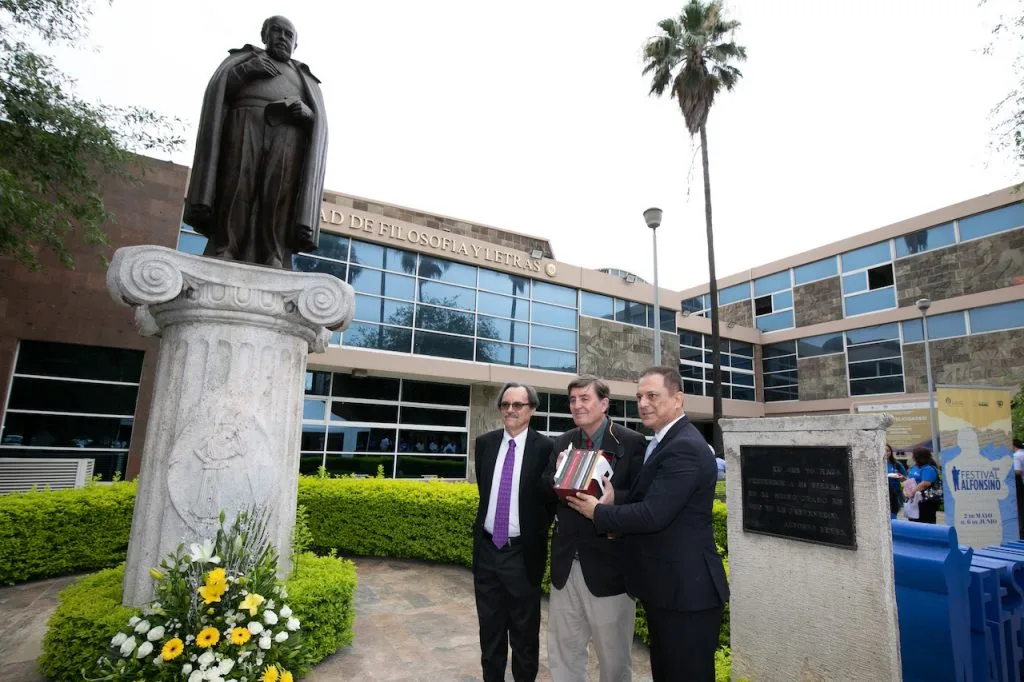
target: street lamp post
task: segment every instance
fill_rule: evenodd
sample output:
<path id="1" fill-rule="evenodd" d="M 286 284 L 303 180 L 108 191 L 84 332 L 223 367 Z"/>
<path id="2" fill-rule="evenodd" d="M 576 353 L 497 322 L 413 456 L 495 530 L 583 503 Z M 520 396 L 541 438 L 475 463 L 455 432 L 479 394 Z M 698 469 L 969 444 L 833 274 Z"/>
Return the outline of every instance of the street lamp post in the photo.
<path id="1" fill-rule="evenodd" d="M 927 323 L 927 312 L 932 302 L 925 297 L 916 301 L 916 306 L 921 312 L 927 383 L 929 406 L 929 414 L 932 451 L 937 455 L 939 451 L 939 443 L 938 439 L 936 409 L 931 362 L 930 357 L 929 337 Z"/>
<path id="2" fill-rule="evenodd" d="M 656 232 L 662 221 L 662 210 L 658 208 L 648 208 L 643 214 L 646 224 L 652 231 L 653 245 L 654 275 L 653 280 L 654 294 L 653 298 L 654 310 L 654 365 L 661 366 L 661 342 L 660 338 L 661 330 L 658 271 L 658 254 Z"/>

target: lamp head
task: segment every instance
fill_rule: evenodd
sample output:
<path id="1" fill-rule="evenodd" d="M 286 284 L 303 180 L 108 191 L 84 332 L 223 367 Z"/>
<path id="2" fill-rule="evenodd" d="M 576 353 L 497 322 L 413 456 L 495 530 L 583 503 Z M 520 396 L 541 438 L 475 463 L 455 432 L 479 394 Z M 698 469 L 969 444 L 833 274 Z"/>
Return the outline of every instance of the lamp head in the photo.
<path id="1" fill-rule="evenodd" d="M 648 228 L 655 229 L 661 225 L 663 211 L 659 208 L 653 208 L 653 207 L 644 211 L 643 215 Z"/>
<path id="2" fill-rule="evenodd" d="M 931 302 L 928 298 L 921 298 L 916 301 L 916 306 L 922 313 L 926 313 L 929 308 L 930 308 Z"/>

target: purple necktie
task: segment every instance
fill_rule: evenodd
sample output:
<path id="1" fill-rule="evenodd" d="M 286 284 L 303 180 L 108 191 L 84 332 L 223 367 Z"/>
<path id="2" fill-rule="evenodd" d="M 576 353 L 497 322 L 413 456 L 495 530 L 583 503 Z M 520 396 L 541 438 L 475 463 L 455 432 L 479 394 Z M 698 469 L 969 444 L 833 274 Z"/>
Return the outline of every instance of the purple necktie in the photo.
<path id="1" fill-rule="evenodd" d="M 497 505 L 493 527 L 492 540 L 498 549 L 502 548 L 509 542 L 509 516 L 515 458 L 515 441 L 510 439 L 506 456 L 504 461 L 497 498 Z"/>

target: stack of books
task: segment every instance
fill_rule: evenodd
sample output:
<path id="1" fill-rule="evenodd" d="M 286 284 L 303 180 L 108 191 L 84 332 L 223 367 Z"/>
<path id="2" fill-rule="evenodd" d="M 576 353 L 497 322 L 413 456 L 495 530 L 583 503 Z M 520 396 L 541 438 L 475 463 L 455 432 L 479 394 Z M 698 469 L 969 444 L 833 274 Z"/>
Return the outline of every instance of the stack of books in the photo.
<path id="1" fill-rule="evenodd" d="M 554 490 L 562 498 L 573 496 L 579 492 L 584 492 L 599 498 L 603 493 L 602 479 L 606 474 L 610 476 L 613 472 L 611 465 L 611 455 L 599 450 L 587 450 L 578 449 L 569 451 L 557 468 L 554 478 Z"/>

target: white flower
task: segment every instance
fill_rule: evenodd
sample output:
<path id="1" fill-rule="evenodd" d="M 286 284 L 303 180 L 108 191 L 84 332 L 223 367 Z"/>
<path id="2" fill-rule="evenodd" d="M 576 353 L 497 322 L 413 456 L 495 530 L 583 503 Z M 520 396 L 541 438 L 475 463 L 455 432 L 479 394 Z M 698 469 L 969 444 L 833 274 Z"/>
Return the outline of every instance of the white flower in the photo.
<path id="1" fill-rule="evenodd" d="M 193 563 L 197 562 L 204 563 L 212 563 L 216 564 L 220 562 L 220 558 L 214 554 L 215 548 L 213 541 L 207 538 L 202 545 L 193 542 L 190 546 L 190 556 Z"/>
<path id="2" fill-rule="evenodd" d="M 130 627 L 134 627 L 141 619 L 137 616 L 133 616 L 129 619 L 128 624 Z"/>
<path id="3" fill-rule="evenodd" d="M 264 612 L 264 622 L 268 625 L 274 625 L 278 623 L 278 616 L 272 610 L 268 610 Z"/>
<path id="4" fill-rule="evenodd" d="M 259 643 L 259 647 L 264 650 L 269 650 L 271 647 L 271 638 L 268 631 L 260 638 Z"/>
<path id="5" fill-rule="evenodd" d="M 299 620 L 294 617 L 290 617 L 287 621 L 286 626 L 289 631 L 295 631 L 299 629 L 300 625 Z"/>
<path id="6" fill-rule="evenodd" d="M 136 657 L 140 659 L 144 658 L 152 652 L 153 648 L 153 644 L 149 641 L 145 641 L 140 645 L 136 654 Z"/>
<path id="7" fill-rule="evenodd" d="M 140 620 L 136 625 L 134 629 L 136 633 L 141 634 L 147 633 L 150 628 L 150 623 L 146 620 Z"/>
<path id="8" fill-rule="evenodd" d="M 123 657 L 127 657 L 134 651 L 136 643 L 134 637 L 129 637 L 123 641 L 120 647 L 120 652 Z"/>
<path id="9" fill-rule="evenodd" d="M 188 679 L 188 682 L 203 682 L 205 676 L 203 671 L 199 670 L 193 670 Z"/>
<path id="10" fill-rule="evenodd" d="M 193 666 L 189 663 L 185 663 L 182 667 L 181 671 L 183 675 L 187 675 L 192 672 Z"/>
<path id="11" fill-rule="evenodd" d="M 253 653 L 250 651 L 244 651 L 238 654 L 238 659 L 239 661 L 243 661 L 251 655 Z"/>
<path id="12" fill-rule="evenodd" d="M 268 599 L 264 605 L 264 608 L 271 610 L 275 609 L 276 608 L 276 604 L 274 600 L 272 599 Z"/>
<path id="13" fill-rule="evenodd" d="M 124 633 L 119 632 L 111 639 L 111 646 L 120 647 L 121 645 L 129 636 Z"/>
<path id="14" fill-rule="evenodd" d="M 154 665 L 159 666 L 163 664 L 163 662 L 162 655 L 158 654 L 152 661 Z"/>
<path id="15" fill-rule="evenodd" d="M 283 587 L 282 586 L 278 593 L 281 598 L 283 599 L 287 599 L 287 590 Z"/>
<path id="16" fill-rule="evenodd" d="M 227 658 L 221 660 L 218 669 L 219 674 L 224 675 L 228 674 L 232 670 L 235 663 L 233 659 Z"/>
<path id="17" fill-rule="evenodd" d="M 209 682 L 224 682 L 224 678 L 214 671 L 208 673 L 206 679 Z"/>
<path id="18" fill-rule="evenodd" d="M 284 605 L 279 611 L 279 615 L 283 618 L 288 618 L 292 616 L 292 611 L 288 605 Z"/>
<path id="19" fill-rule="evenodd" d="M 204 653 L 200 655 L 197 662 L 199 663 L 200 667 L 204 669 L 210 665 L 214 660 L 215 657 L 213 651 L 208 648 Z"/>
<path id="20" fill-rule="evenodd" d="M 147 635 L 147 639 L 152 642 L 158 641 L 164 636 L 165 632 L 165 628 L 162 626 L 158 626 L 149 630 Z"/>
<path id="21" fill-rule="evenodd" d="M 264 629 L 262 624 L 257 621 L 252 621 L 248 623 L 247 627 L 249 631 L 253 635 L 257 635 L 261 633 Z"/>
<path id="22" fill-rule="evenodd" d="M 235 538 L 233 544 L 233 548 L 236 553 L 240 552 L 243 546 L 243 540 L 240 535 Z"/>
<path id="23" fill-rule="evenodd" d="M 283 630 L 279 632 L 274 636 L 274 641 L 278 643 L 282 643 L 287 640 L 289 636 L 287 631 Z"/>

